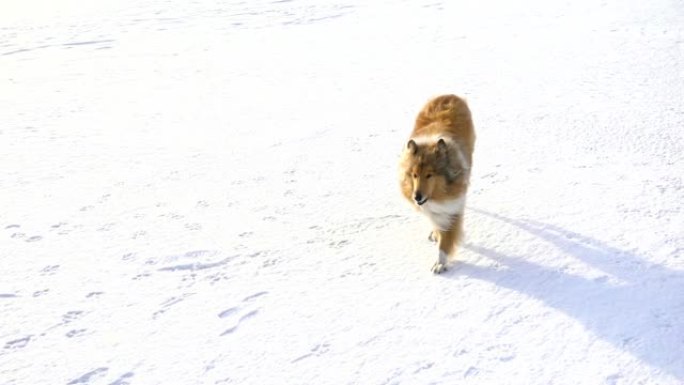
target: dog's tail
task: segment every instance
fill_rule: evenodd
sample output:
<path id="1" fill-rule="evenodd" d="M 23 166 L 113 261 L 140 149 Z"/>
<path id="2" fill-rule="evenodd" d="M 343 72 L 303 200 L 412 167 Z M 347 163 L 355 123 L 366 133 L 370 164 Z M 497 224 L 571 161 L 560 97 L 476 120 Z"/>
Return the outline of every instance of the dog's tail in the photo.
<path id="1" fill-rule="evenodd" d="M 437 122 L 450 126 L 461 123 L 472 125 L 471 114 L 466 102 L 461 98 L 455 95 L 442 95 L 430 100 L 425 107 L 421 110 L 416 119 L 416 128 L 419 129 L 432 123 Z"/>

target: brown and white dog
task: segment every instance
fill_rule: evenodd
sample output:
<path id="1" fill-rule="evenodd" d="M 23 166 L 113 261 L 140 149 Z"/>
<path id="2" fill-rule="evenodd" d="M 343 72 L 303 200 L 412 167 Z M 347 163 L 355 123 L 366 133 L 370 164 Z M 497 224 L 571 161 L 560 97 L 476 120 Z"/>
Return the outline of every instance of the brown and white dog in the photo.
<path id="1" fill-rule="evenodd" d="M 462 228 L 466 194 L 469 182 L 475 139 L 475 135 L 470 111 L 465 101 L 454 95 L 442 95 L 429 101 L 417 116 L 415 126 L 402 154 L 400 165 L 400 185 L 403 196 L 431 220 L 434 229 L 430 235 L 431 240 L 438 242 L 439 252 L 437 260 L 431 270 L 437 274 L 445 271 L 448 258 L 452 255 L 462 237 Z"/>

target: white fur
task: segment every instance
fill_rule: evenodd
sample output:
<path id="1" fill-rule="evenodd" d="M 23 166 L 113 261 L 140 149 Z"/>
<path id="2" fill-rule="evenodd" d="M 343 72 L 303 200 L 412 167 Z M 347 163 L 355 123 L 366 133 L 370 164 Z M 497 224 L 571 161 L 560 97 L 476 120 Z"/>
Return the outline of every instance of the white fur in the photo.
<path id="1" fill-rule="evenodd" d="M 438 261 L 436 261 L 431 269 L 433 273 L 438 274 L 447 270 L 446 264 L 447 264 L 448 257 L 446 253 L 440 249 L 439 254 Z"/>
<path id="2" fill-rule="evenodd" d="M 433 223 L 436 228 L 445 231 L 451 228 L 455 215 L 462 215 L 464 210 L 465 202 L 465 196 L 461 196 L 454 199 L 441 202 L 437 202 L 429 200 L 421 206 L 421 209 Z"/>

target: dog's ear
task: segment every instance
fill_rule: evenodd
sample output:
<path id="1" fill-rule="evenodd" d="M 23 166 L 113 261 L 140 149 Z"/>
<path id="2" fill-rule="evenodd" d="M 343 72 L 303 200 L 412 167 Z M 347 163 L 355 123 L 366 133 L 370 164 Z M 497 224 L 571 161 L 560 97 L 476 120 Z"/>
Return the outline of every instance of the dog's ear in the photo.
<path id="1" fill-rule="evenodd" d="M 442 138 L 440 138 L 437 143 L 437 147 L 440 153 L 445 153 L 447 152 L 447 145 L 444 139 Z"/>
<path id="2" fill-rule="evenodd" d="M 411 153 L 411 154 L 415 155 L 417 153 L 418 149 L 416 142 L 412 139 L 408 141 L 406 147 Z"/>
<path id="3" fill-rule="evenodd" d="M 449 160 L 449 156 L 448 147 L 446 142 L 442 137 L 437 141 L 436 150 L 437 160 L 437 164 L 439 168 L 448 168 Z"/>

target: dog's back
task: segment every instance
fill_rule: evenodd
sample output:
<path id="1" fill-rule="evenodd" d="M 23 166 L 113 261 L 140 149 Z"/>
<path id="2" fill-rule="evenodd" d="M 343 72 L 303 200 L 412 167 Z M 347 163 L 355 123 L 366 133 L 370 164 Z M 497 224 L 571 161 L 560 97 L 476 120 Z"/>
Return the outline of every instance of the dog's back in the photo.
<path id="1" fill-rule="evenodd" d="M 470 111 L 465 101 L 456 95 L 443 95 L 430 100 L 420 112 L 417 117 L 414 129 L 412 133 L 412 137 L 425 136 L 433 136 L 448 137 L 460 143 L 464 148 L 466 155 L 470 158 L 472 154 L 475 140 L 474 130 Z"/>

